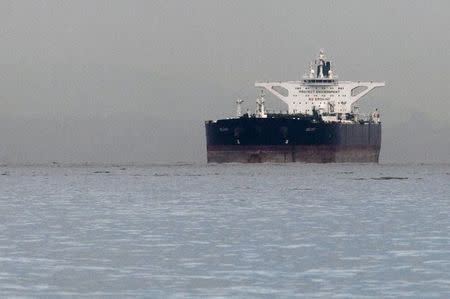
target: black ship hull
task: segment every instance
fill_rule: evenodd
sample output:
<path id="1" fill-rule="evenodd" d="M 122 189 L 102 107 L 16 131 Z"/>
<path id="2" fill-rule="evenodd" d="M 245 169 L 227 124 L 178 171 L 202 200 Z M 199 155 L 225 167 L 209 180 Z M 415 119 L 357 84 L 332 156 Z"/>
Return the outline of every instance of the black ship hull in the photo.
<path id="1" fill-rule="evenodd" d="M 305 162 L 316 163 L 345 162 L 378 163 L 381 144 L 381 124 L 372 122 L 333 122 L 329 123 L 306 117 L 272 117 L 264 118 L 242 117 L 233 119 L 226 119 L 215 121 L 209 121 L 205 122 L 207 143 L 207 163 L 229 163 L 233 162 L 250 163 L 273 162 L 277 163 L 288 162 Z"/>

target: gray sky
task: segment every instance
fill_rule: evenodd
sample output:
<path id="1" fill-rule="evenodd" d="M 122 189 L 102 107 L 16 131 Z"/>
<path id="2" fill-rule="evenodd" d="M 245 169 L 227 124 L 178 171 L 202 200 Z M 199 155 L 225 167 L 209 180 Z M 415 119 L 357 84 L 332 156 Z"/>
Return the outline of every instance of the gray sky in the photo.
<path id="1" fill-rule="evenodd" d="M 256 92 L 253 86 L 255 80 L 294 80 L 300 78 L 321 47 L 334 60 L 336 72 L 341 79 L 386 81 L 387 87 L 375 90 L 361 101 L 362 110 L 381 109 L 384 126 L 382 152 L 382 162 L 450 162 L 450 40 L 450 2 L 446 1 L 115 1 L 37 1 L 1 0 L 0 5 L 0 137 L 0 163 L 92 162 L 107 163 L 135 162 L 140 163 L 205 162 L 204 120 L 230 116 L 235 114 L 234 100 L 238 96 L 247 99 L 245 105 L 253 109 Z M 279 108 L 283 105 L 275 99 L 269 99 L 269 106 Z"/>

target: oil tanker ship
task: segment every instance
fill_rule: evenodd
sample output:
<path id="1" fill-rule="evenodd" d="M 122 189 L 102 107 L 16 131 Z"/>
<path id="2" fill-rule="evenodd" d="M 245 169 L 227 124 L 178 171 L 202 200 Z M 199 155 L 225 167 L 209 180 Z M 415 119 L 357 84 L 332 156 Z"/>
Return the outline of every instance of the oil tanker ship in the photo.
<path id="1" fill-rule="evenodd" d="M 242 100 L 237 100 L 237 116 L 233 118 L 206 121 L 207 163 L 222 163 L 239 162 L 244 163 L 279 162 L 309 162 L 316 163 L 339 162 L 378 162 L 381 144 L 381 122 L 378 110 L 370 114 L 360 114 L 357 102 L 375 88 L 385 86 L 384 82 L 340 81 L 333 71 L 331 61 L 327 60 L 322 50 L 318 57 L 311 65 L 308 73 L 299 81 L 276 82 L 256 82 L 254 86 L 262 91 L 256 102 L 256 112 L 241 114 Z M 287 104 L 288 110 L 284 113 L 265 110 L 265 90 Z"/>

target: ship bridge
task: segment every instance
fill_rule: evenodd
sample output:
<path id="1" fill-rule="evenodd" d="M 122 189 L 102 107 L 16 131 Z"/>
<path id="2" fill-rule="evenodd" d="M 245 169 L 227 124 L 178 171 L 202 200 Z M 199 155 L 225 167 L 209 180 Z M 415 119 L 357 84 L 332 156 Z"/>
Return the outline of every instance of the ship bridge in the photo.
<path id="1" fill-rule="evenodd" d="M 288 105 L 288 114 L 307 114 L 311 115 L 316 111 L 323 115 L 345 114 L 354 113 L 355 103 L 375 88 L 385 86 L 385 82 L 361 81 L 339 81 L 337 76 L 333 73 L 331 61 L 327 60 L 322 49 L 318 57 L 310 66 L 309 72 L 303 76 L 302 80 L 297 81 L 275 82 L 256 82 L 254 87 L 265 89 L 276 97 L 280 99 Z"/>

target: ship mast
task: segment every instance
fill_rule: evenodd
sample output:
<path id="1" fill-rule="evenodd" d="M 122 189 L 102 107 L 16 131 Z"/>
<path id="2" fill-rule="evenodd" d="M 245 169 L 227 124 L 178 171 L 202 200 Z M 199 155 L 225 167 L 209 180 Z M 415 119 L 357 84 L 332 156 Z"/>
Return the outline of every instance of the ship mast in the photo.
<path id="1" fill-rule="evenodd" d="M 265 101 L 264 97 L 265 97 L 264 89 L 261 89 L 261 91 L 260 98 L 259 96 L 256 100 L 256 114 L 255 112 L 256 117 L 262 118 L 266 118 L 267 116 L 267 114 L 265 108 Z"/>
<path id="2" fill-rule="evenodd" d="M 238 98 L 236 101 L 237 107 L 237 117 L 241 117 L 242 115 L 242 108 L 241 106 L 244 101 L 244 100 Z"/>

